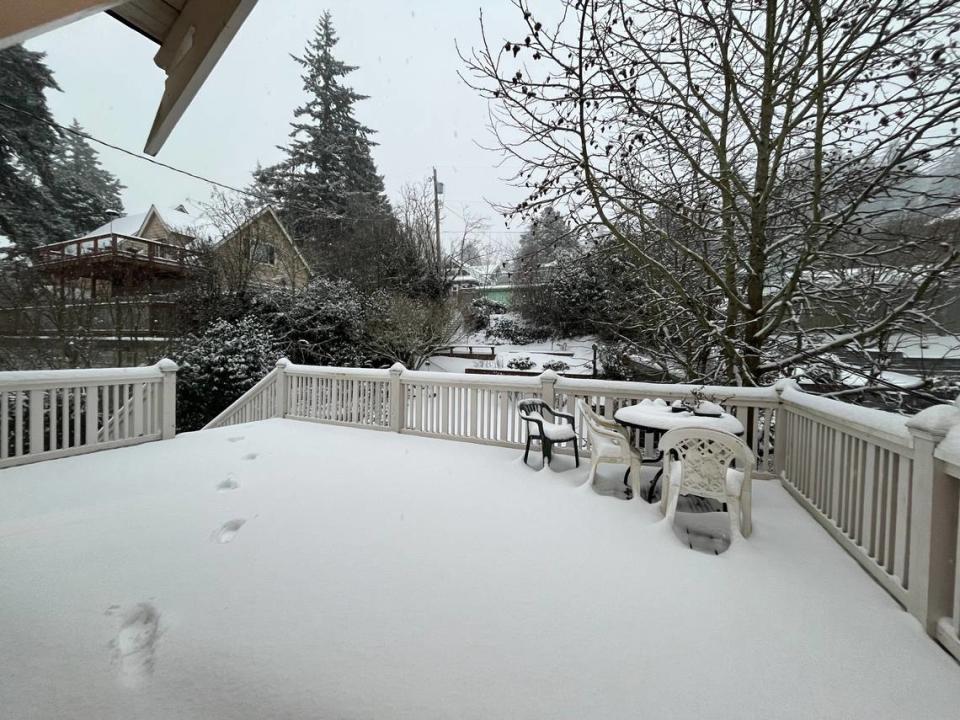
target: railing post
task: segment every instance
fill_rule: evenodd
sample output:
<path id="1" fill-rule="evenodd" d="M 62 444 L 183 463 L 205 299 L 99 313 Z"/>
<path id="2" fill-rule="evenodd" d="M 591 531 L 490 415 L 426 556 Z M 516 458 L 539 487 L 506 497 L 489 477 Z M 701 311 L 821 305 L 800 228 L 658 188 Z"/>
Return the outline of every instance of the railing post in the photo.
<path id="1" fill-rule="evenodd" d="M 955 577 L 954 556 L 956 551 L 958 494 L 957 483 L 946 474 L 943 462 L 934 455 L 937 446 L 952 427 L 960 423 L 960 408 L 953 405 L 938 405 L 926 409 L 909 420 L 907 426 L 913 438 L 914 447 L 912 491 L 911 495 L 907 610 L 919 620 L 928 634 L 935 636 L 938 619 L 952 614 L 952 594 Z"/>
<path id="2" fill-rule="evenodd" d="M 390 374 L 390 416 L 389 420 L 391 430 L 398 433 L 402 431 L 403 427 L 404 402 L 401 381 L 401 377 L 406 368 L 399 362 L 391 366 L 389 370 Z"/>
<path id="3" fill-rule="evenodd" d="M 791 379 L 780 379 L 774 383 L 774 389 L 778 397 L 777 418 L 777 432 L 783 442 L 778 445 L 772 433 L 773 428 L 770 422 L 770 416 L 769 411 L 766 417 L 767 426 L 763 429 L 769 440 L 769 445 L 774 455 L 774 465 L 773 469 L 774 475 L 782 480 L 785 476 L 787 454 L 790 450 L 790 444 L 788 440 L 788 425 L 789 421 L 787 417 L 783 394 L 787 388 L 798 388 L 798 383 Z"/>
<path id="4" fill-rule="evenodd" d="M 541 397 L 551 408 L 555 408 L 555 386 L 558 376 L 554 370 L 547 370 L 540 374 L 541 390 Z"/>
<path id="5" fill-rule="evenodd" d="M 288 377 L 286 373 L 286 368 L 292 363 L 285 357 L 277 361 L 276 367 L 278 372 L 277 381 L 276 404 L 276 417 L 285 418 L 288 410 Z"/>
<path id="6" fill-rule="evenodd" d="M 179 368 L 174 361 L 164 358 L 156 364 L 162 375 L 161 408 L 161 439 L 174 439 L 176 432 L 176 374 Z"/>

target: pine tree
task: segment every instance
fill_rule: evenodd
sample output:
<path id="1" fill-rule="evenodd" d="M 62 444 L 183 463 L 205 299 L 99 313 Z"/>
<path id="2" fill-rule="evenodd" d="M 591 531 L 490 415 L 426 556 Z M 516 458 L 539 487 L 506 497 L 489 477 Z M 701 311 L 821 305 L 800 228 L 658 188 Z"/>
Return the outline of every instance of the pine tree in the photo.
<path id="1" fill-rule="evenodd" d="M 103 224 L 112 216 L 122 214 L 123 208 L 120 193 L 124 187 L 115 176 L 100 166 L 97 153 L 82 135 L 83 130 L 75 119 L 71 127 L 72 132 L 65 133 L 53 161 L 52 193 L 63 223 L 69 226 L 69 236 L 78 236 Z"/>
<path id="2" fill-rule="evenodd" d="M 302 57 L 293 57 L 303 69 L 302 79 L 307 101 L 295 110 L 290 143 L 285 149 L 287 158 L 275 166 L 256 171 L 256 181 L 276 199 L 288 228 L 304 249 L 315 267 L 332 275 L 376 282 L 372 275 L 390 274 L 384 266 L 383 249 L 395 239 L 396 230 L 383 183 L 371 155 L 373 131 L 354 118 L 354 104 L 366 98 L 343 83 L 343 79 L 356 68 L 339 61 L 332 53 L 338 41 L 329 12 L 325 12 L 318 23 L 315 35 L 308 44 Z"/>
<path id="3" fill-rule="evenodd" d="M 69 230 L 59 216 L 50 189 L 52 181 L 52 157 L 60 139 L 56 130 L 49 124 L 52 120 L 44 94 L 45 89 L 59 89 L 51 72 L 43 62 L 44 54 L 28 50 L 18 45 L 0 51 L 0 232 L 11 241 L 20 253 L 38 245 L 63 239 Z"/>
<path id="4" fill-rule="evenodd" d="M 546 207 L 531 223 L 526 232 L 521 236 L 518 257 L 518 271 L 522 274 L 536 274 L 540 267 L 555 260 L 561 251 L 575 249 L 578 245 L 578 236 L 568 225 L 567 221 L 553 207 Z"/>

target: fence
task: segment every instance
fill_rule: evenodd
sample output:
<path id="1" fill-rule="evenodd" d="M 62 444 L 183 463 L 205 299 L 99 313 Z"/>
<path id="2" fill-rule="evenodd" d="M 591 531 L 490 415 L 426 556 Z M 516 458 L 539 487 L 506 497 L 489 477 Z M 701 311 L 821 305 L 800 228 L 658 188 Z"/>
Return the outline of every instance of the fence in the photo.
<path id="1" fill-rule="evenodd" d="M 276 417 L 284 417 L 521 448 L 527 431 L 519 419 L 517 404 L 523 398 L 537 397 L 572 412 L 581 398 L 609 419 L 621 407 L 646 399 L 689 399 L 696 391 L 714 399 L 744 424 L 744 437 L 758 459 L 760 477 L 780 477 L 789 493 L 899 602 L 959 660 L 960 656 L 960 576 L 956 561 L 960 553 L 960 408 L 943 405 L 908 418 L 806 394 L 790 381 L 766 388 L 715 387 L 603 381 L 558 376 L 548 371 L 537 377 L 486 376 L 409 371 L 399 364 L 388 370 L 363 370 L 292 365 L 283 359 L 274 371 L 209 424 L 208 428 Z M 589 453 L 588 438 L 580 436 L 581 447 Z"/>
<path id="2" fill-rule="evenodd" d="M 0 372 L 0 468 L 174 437 L 175 430 L 175 382 L 177 366 L 169 359 L 150 367 L 136 368 L 26 372 Z"/>
<path id="3" fill-rule="evenodd" d="M 645 399 L 689 399 L 694 392 L 702 392 L 715 399 L 745 424 L 745 440 L 751 445 L 763 469 L 773 472 L 775 461 L 771 430 L 780 401 L 774 388 L 735 388 L 604 381 L 561 377 L 550 371 L 534 377 L 491 376 L 410 371 L 397 364 L 389 370 L 338 368 L 295 365 L 283 359 L 270 374 L 208 424 L 206 429 L 277 417 L 392 430 L 404 433 L 512 447 L 523 447 L 526 429 L 517 412 L 517 403 L 524 398 L 539 397 L 554 405 L 574 410 L 576 399 L 585 399 L 609 418 L 619 408 Z M 587 436 L 581 436 L 581 445 L 589 451 Z"/>

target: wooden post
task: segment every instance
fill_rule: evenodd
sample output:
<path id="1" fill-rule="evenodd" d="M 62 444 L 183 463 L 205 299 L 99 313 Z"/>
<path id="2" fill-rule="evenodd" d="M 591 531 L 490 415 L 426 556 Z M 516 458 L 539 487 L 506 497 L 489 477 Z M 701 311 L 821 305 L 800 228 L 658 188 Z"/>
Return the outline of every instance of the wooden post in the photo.
<path id="1" fill-rule="evenodd" d="M 555 408 L 555 386 L 558 376 L 554 370 L 547 370 L 540 374 L 541 388 L 541 397 L 551 408 Z"/>
<path id="2" fill-rule="evenodd" d="M 401 383 L 401 376 L 406 369 L 402 363 L 396 363 L 389 369 L 390 375 L 390 415 L 389 420 L 391 430 L 395 432 L 401 432 L 403 428 L 403 418 L 404 410 L 403 391 Z"/>
<path id="3" fill-rule="evenodd" d="M 277 361 L 276 368 L 278 373 L 276 383 L 277 381 L 276 404 L 275 417 L 285 418 L 288 411 L 288 377 L 285 370 L 291 365 L 290 360 L 284 357 Z"/>
<path id="4" fill-rule="evenodd" d="M 764 430 L 767 440 L 766 447 L 771 448 L 774 455 L 774 464 L 773 471 L 776 477 L 784 480 L 787 454 L 790 450 L 790 443 L 788 439 L 789 429 L 788 411 L 782 396 L 787 388 L 799 389 L 798 383 L 794 380 L 787 380 L 783 379 L 775 382 L 774 389 L 778 396 L 777 421 L 777 431 L 781 439 L 779 446 L 771 436 L 772 427 L 770 423 L 770 411 L 766 414 L 767 421 Z"/>
<path id="5" fill-rule="evenodd" d="M 161 424 L 161 439 L 174 439 L 176 432 L 176 374 L 178 367 L 174 361 L 164 358 L 156 364 L 162 375 Z"/>
<path id="6" fill-rule="evenodd" d="M 936 447 L 952 427 L 960 424 L 960 409 L 952 405 L 938 405 L 926 409 L 909 420 L 907 424 L 914 441 L 913 476 L 910 515 L 910 535 L 907 610 L 917 618 L 929 634 L 935 636 L 939 618 L 952 615 L 952 595 L 956 572 L 954 567 L 957 537 L 958 481 L 946 474 L 943 462 L 935 457 Z"/>

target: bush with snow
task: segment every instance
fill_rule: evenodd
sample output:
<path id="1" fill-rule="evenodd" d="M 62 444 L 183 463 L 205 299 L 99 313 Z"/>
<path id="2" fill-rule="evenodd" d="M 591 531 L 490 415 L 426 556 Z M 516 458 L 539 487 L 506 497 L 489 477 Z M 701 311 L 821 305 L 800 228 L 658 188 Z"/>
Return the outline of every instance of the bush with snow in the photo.
<path id="1" fill-rule="evenodd" d="M 471 303 L 466 312 L 468 328 L 470 331 L 475 332 L 488 329 L 490 325 L 491 316 L 506 313 L 508 309 L 502 304 L 485 296 L 481 296 L 474 299 Z"/>
<path id="2" fill-rule="evenodd" d="M 274 367 L 279 355 L 276 342 L 265 325 L 255 317 L 248 316 L 236 321 L 221 320 L 212 324 L 201 334 L 189 336 L 170 354 L 180 367 L 177 379 L 177 422 L 179 432 L 199 429 L 259 381 Z"/>
<path id="3" fill-rule="evenodd" d="M 555 372 L 564 372 L 569 370 L 570 368 L 569 364 L 561 360 L 557 359 L 558 360 L 550 360 L 542 363 L 542 368 L 545 370 L 551 370 Z"/>
<path id="4" fill-rule="evenodd" d="M 366 330 L 368 321 L 367 300 L 350 281 L 316 278 L 305 287 L 295 292 L 289 289 L 279 289 L 259 295 L 255 301 L 253 311 L 277 342 L 280 353 L 296 363 L 332 366 L 366 367 L 375 364 L 376 357 L 367 349 Z"/>
<path id="5" fill-rule="evenodd" d="M 535 367 L 535 362 L 527 355 L 512 357 L 507 363 L 507 368 L 514 370 L 529 370 Z"/>
<path id="6" fill-rule="evenodd" d="M 548 339 L 550 335 L 549 329 L 534 327 L 519 321 L 515 318 L 508 315 L 494 317 L 486 334 L 487 339 L 498 340 L 512 344 L 523 345 Z"/>

